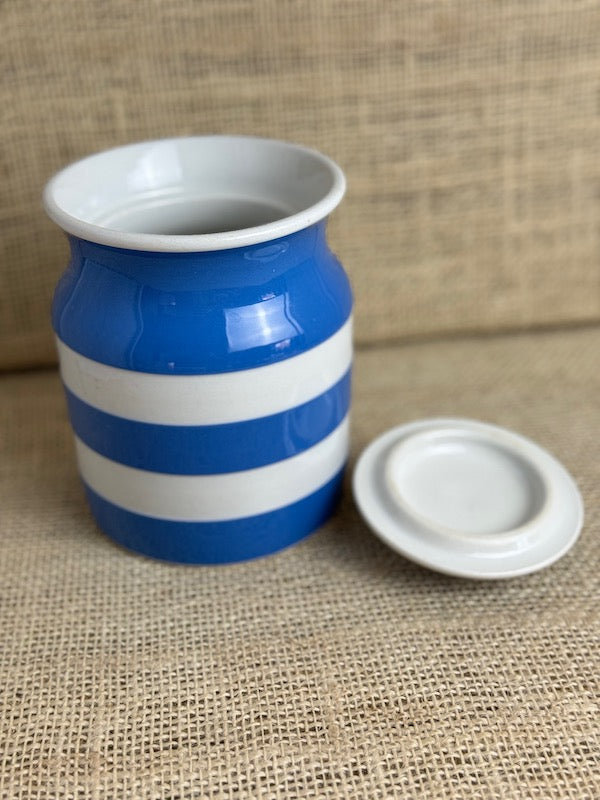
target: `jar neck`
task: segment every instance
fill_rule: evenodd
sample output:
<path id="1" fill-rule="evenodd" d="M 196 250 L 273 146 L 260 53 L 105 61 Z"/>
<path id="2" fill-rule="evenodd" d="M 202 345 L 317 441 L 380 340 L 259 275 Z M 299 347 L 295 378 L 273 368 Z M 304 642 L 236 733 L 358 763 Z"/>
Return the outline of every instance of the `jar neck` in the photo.
<path id="1" fill-rule="evenodd" d="M 156 288 L 175 288 L 181 280 L 182 288 L 191 289 L 242 285 L 269 280 L 314 258 L 315 254 L 327 248 L 326 235 L 326 218 L 313 225 L 284 237 L 241 248 L 202 252 L 162 252 L 140 251 L 117 248 L 69 236 L 73 261 L 78 262 L 89 260 L 120 274 Z"/>

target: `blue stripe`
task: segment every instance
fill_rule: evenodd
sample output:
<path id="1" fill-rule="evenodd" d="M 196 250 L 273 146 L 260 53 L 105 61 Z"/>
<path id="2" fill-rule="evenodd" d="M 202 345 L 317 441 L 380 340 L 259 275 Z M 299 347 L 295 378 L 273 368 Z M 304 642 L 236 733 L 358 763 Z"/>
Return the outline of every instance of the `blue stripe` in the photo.
<path id="1" fill-rule="evenodd" d="M 344 469 L 317 491 L 302 500 L 271 512 L 241 519 L 218 522 L 178 522 L 151 518 L 128 511 L 105 500 L 86 486 L 86 491 L 92 512 L 100 528 L 116 541 L 127 548 L 154 558 L 184 563 L 208 564 L 225 563 L 250 559 L 276 552 L 304 538 L 325 522 L 334 510 L 340 495 Z"/>
<path id="2" fill-rule="evenodd" d="M 200 426 L 183 426 L 161 425 L 134 421 L 109 414 L 89 405 L 65 388 L 71 421 L 76 434 L 90 448 L 112 460 L 136 468 L 165 473 L 188 475 L 212 474 L 257 468 L 295 455 L 315 445 L 334 430 L 346 416 L 350 403 L 350 369 L 341 380 L 323 394 L 301 405 L 280 413 L 256 419 L 227 424 Z"/>
<path id="3" fill-rule="evenodd" d="M 298 355 L 326 340 L 343 325 L 351 313 L 352 295 L 346 274 L 327 246 L 324 220 L 308 228 L 271 242 L 223 251 L 194 253 L 156 253 L 118 249 L 71 237 L 71 261 L 56 289 L 53 305 L 53 327 L 59 338 L 75 351 L 91 359 L 123 369 L 164 374 L 213 374 L 268 365 Z"/>

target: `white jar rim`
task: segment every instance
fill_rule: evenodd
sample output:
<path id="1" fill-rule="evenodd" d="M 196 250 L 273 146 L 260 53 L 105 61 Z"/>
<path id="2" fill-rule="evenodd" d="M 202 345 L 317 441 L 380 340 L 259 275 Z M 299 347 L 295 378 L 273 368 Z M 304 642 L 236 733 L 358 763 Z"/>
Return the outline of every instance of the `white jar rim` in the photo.
<path id="1" fill-rule="evenodd" d="M 94 154 L 72 164 L 55 175 L 45 187 L 44 204 L 49 216 L 66 232 L 93 242 L 133 250 L 172 252 L 195 252 L 228 249 L 256 244 L 285 236 L 308 227 L 326 217 L 339 203 L 345 191 L 345 177 L 339 165 L 316 150 L 288 142 L 249 136 L 216 135 L 173 138 L 135 143 Z"/>

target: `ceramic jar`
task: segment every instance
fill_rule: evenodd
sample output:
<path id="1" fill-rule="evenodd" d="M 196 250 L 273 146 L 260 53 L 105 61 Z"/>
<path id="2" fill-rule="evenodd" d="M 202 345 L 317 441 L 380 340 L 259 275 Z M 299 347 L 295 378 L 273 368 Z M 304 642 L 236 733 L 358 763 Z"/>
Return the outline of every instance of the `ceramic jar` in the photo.
<path id="1" fill-rule="evenodd" d="M 326 217 L 342 199 L 345 178 L 337 165 L 317 152 L 288 143 L 250 137 L 187 137 L 135 144 L 94 155 L 67 167 L 50 181 L 44 194 L 47 213 L 70 236 L 71 260 L 56 289 L 52 317 L 79 467 L 94 518 L 107 534 L 126 547 L 157 558 L 192 563 L 230 562 L 274 552 L 306 536 L 329 517 L 338 496 L 347 455 L 350 396 L 352 298 L 347 276 L 326 243 Z"/>

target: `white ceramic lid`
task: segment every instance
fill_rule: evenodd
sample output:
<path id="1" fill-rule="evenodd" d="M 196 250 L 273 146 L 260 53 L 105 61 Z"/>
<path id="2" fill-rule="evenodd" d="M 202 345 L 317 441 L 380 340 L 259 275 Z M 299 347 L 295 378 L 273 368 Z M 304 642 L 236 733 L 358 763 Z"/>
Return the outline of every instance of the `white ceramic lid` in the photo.
<path id="1" fill-rule="evenodd" d="M 355 467 L 353 485 L 355 499 L 364 518 L 377 535 L 396 551 L 422 565 L 446 574 L 474 578 L 496 579 L 526 574 L 548 566 L 567 552 L 577 539 L 583 523 L 583 504 L 576 484 L 564 467 L 548 452 L 530 440 L 501 427 L 463 419 L 434 419 L 415 422 L 392 429 L 376 439 L 364 450 Z"/>

